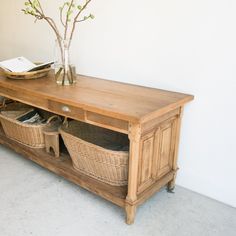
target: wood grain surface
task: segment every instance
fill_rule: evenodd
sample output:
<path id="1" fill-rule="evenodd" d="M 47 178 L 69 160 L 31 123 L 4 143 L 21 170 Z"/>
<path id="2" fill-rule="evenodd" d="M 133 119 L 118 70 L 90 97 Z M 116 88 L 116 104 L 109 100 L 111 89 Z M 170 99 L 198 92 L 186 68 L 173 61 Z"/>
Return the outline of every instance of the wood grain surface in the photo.
<path id="1" fill-rule="evenodd" d="M 78 75 L 77 82 L 75 85 L 69 86 L 63 86 L 57 85 L 52 74 L 47 77 L 30 81 L 26 81 L 22 80 L 18 81 L 9 80 L 2 75 L 0 75 L 0 95 L 4 95 L 4 91 L 8 90 L 8 96 L 12 94 L 15 98 L 19 100 L 21 99 L 30 104 L 37 101 L 36 105 L 46 109 L 48 105 L 48 101 L 53 101 L 67 104 L 80 109 L 111 117 L 133 122 L 144 122 L 181 106 L 187 102 L 192 100 L 194 96 L 185 94 L 150 88 L 134 85 L 111 81 L 80 75 Z"/>

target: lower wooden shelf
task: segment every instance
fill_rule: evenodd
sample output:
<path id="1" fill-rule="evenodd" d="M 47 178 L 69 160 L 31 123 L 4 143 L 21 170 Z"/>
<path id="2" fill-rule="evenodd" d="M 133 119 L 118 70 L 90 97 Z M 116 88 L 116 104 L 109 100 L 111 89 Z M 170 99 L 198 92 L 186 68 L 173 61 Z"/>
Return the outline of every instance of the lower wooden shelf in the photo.
<path id="1" fill-rule="evenodd" d="M 90 177 L 78 172 L 73 168 L 72 163 L 70 157 L 66 154 L 61 155 L 60 159 L 56 159 L 55 157 L 49 154 L 43 149 L 38 149 L 30 148 L 15 141 L 6 137 L 1 127 L 0 130 L 0 144 L 1 144 L 12 149 L 16 152 L 22 155 L 26 158 L 29 159 L 43 167 L 49 170 L 82 187 L 87 190 L 96 194 L 105 199 L 110 201 L 119 206 L 125 208 L 125 201 L 127 193 L 127 186 L 123 186 L 119 187 L 106 184 Z"/>

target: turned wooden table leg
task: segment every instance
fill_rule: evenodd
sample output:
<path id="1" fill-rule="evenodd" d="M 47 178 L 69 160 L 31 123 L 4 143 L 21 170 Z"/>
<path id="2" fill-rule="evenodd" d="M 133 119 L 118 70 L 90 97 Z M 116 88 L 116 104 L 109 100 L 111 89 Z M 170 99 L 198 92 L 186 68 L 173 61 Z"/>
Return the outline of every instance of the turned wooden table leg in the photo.
<path id="1" fill-rule="evenodd" d="M 167 191 L 170 193 L 174 193 L 176 179 L 177 173 L 177 169 L 175 175 L 174 173 L 174 178 L 168 183 L 167 187 Z"/>
<path id="2" fill-rule="evenodd" d="M 129 224 L 129 225 L 134 223 L 135 216 L 137 207 L 138 206 L 126 204 L 125 210 L 126 212 L 126 223 Z"/>
<path id="3" fill-rule="evenodd" d="M 177 175 L 178 167 L 178 151 L 180 135 L 181 123 L 182 118 L 183 114 L 183 107 L 181 107 L 180 110 L 180 112 L 176 122 L 175 142 L 174 156 L 173 165 L 173 169 L 175 172 L 173 179 L 168 183 L 167 188 L 168 192 L 173 192 L 174 188 L 175 188 L 175 184 Z"/>
<path id="4" fill-rule="evenodd" d="M 127 217 L 126 223 L 131 225 L 134 221 L 137 205 L 136 207 L 137 195 L 138 175 L 138 171 L 139 155 L 140 147 L 141 129 L 139 124 L 130 124 L 129 134 L 130 144 L 129 163 L 128 184 L 128 193 L 126 199 L 126 204 L 125 208 Z"/>

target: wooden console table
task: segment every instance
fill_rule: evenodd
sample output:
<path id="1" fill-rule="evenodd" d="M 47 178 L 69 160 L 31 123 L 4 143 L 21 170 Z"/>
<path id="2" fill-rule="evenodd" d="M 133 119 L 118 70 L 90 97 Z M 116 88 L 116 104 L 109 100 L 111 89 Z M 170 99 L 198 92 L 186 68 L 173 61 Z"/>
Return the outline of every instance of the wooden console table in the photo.
<path id="1" fill-rule="evenodd" d="M 6 137 L 1 129 L 0 132 L 0 143 L 13 149 L 20 154 L 59 175 L 104 198 L 125 209 L 127 216 L 126 222 L 130 224 L 134 222 L 135 214 L 137 206 L 141 204 L 149 198 L 162 187 L 167 185 L 169 189 L 173 189 L 175 184 L 176 173 L 178 169 L 177 162 L 177 158 L 181 118 L 184 104 L 192 100 L 194 96 L 178 93 L 115 82 L 83 76 L 78 76 L 78 80 L 75 85 L 66 87 L 58 86 L 55 82 L 52 76 L 36 80 L 27 81 L 6 79 L 0 74 L 0 95 L 27 104 L 64 116 L 123 133 L 128 135 L 130 142 L 128 186 L 116 187 L 103 183 L 78 172 L 73 169 L 70 158 L 64 158 L 63 153 L 60 159 L 54 158 L 43 150 L 31 149 L 12 140 Z"/>

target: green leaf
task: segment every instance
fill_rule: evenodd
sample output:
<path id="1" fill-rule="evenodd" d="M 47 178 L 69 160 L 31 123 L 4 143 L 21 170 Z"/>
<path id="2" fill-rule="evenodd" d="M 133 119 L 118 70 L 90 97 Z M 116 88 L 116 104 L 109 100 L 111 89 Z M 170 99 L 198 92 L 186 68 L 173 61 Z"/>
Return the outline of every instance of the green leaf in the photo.
<path id="1" fill-rule="evenodd" d="M 68 11 L 67 14 L 67 18 L 74 12 L 72 11 Z"/>

